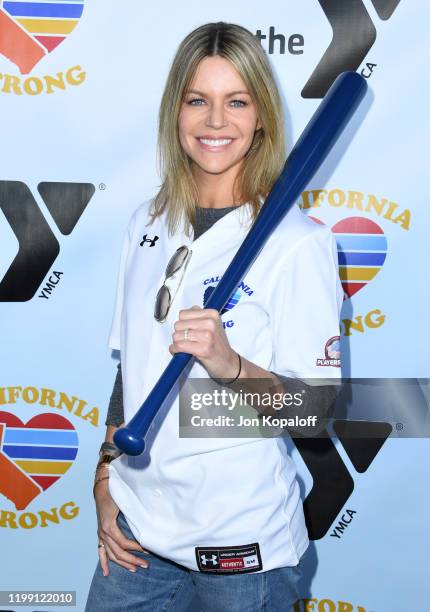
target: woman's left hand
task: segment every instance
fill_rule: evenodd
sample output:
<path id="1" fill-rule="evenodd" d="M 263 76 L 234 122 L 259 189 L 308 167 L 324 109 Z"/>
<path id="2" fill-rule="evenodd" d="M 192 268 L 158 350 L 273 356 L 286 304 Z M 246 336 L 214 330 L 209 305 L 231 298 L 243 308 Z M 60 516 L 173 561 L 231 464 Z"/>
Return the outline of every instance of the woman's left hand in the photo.
<path id="1" fill-rule="evenodd" d="M 196 305 L 191 308 L 179 310 L 179 318 L 174 325 L 175 331 L 172 336 L 173 342 L 169 347 L 169 351 L 172 355 L 178 352 L 185 352 L 194 355 L 206 369 L 211 377 L 218 378 L 233 378 L 237 375 L 239 364 L 237 353 L 232 349 L 228 341 L 219 312 L 214 309 L 205 309 Z M 188 329 L 188 339 L 184 340 L 184 329 Z"/>

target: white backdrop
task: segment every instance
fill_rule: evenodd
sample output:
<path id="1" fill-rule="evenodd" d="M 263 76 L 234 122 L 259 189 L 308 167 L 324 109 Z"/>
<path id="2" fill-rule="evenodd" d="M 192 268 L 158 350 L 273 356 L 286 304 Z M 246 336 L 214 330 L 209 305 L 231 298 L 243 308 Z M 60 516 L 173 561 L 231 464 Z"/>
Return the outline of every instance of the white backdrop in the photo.
<path id="1" fill-rule="evenodd" d="M 321 100 L 315 91 L 305 98 L 301 92 L 330 44 L 335 30 L 336 55 L 345 70 L 347 57 L 358 57 L 355 69 L 370 74 L 368 63 L 373 64 L 368 95 L 347 131 L 300 201 L 307 212 L 330 226 L 357 216 L 358 222 L 345 221 L 349 231 L 370 219 L 387 239 L 387 256 L 374 278 L 345 301 L 341 324 L 344 375 L 360 377 L 427 377 L 429 358 L 426 323 L 429 294 L 425 262 L 429 213 L 425 204 L 428 138 L 427 111 L 428 9 L 423 2 L 402 0 L 388 19 L 381 19 L 370 0 L 341 2 L 335 15 L 327 18 L 330 2 L 313 0 L 219 1 L 209 6 L 196 1 L 147 3 L 88 0 L 83 3 L 58 3 L 60 12 L 52 18 L 25 11 L 17 2 L 0 2 L 0 89 L 2 152 L 0 195 L 0 297 L 2 362 L 0 392 L 0 423 L 4 422 L 0 444 L 0 534 L 3 556 L 0 589 L 32 590 L 61 589 L 77 590 L 77 610 L 82 611 L 97 558 L 96 521 L 91 489 L 98 448 L 104 436 L 104 421 L 116 370 L 116 358 L 107 347 L 123 233 L 134 208 L 154 194 L 159 184 L 155 163 L 157 111 L 170 62 L 181 39 L 196 26 L 212 20 L 234 21 L 268 37 L 261 43 L 268 52 L 270 28 L 287 39 L 284 54 L 278 38 L 270 55 L 283 94 L 289 147 L 295 142 Z M 426 467 L 429 444 L 426 439 L 388 439 L 365 472 L 359 474 L 338 439 L 333 442 L 354 483 L 354 490 L 325 535 L 311 542 L 313 555 L 303 596 L 314 600 L 298 604 L 297 610 L 398 612 L 424 608 L 426 600 L 429 486 Z M 13 457 L 12 446 L 15 440 L 45 448 L 56 443 L 64 452 L 35 461 Z M 314 484 L 309 470 L 292 443 L 304 500 Z M 302 54 L 288 53 L 288 37 L 303 35 Z M 376 40 L 367 53 L 359 48 L 375 24 Z M 349 509 L 353 517 L 346 528 L 338 525 Z M 379 11 L 397 2 L 374 1 Z M 311 190 L 326 190 L 319 202 Z M 359 22 L 358 7 L 367 12 L 367 18 Z M 76 459 L 69 448 L 77 438 Z M 322 69 L 315 81 L 322 87 Z"/>

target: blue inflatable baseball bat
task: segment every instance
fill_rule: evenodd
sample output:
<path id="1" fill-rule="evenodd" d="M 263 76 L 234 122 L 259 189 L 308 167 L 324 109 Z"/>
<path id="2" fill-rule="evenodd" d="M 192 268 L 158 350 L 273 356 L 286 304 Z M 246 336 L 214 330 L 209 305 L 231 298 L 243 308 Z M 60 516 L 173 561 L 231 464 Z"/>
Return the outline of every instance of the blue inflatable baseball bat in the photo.
<path id="1" fill-rule="evenodd" d="M 268 195 L 248 233 L 218 284 L 204 307 L 221 311 L 252 264 L 276 227 L 304 190 L 327 156 L 367 91 L 366 79 L 354 71 L 345 71 L 338 76 L 326 94 L 288 157 L 281 173 Z M 179 352 L 174 355 L 157 382 L 136 414 L 125 427 L 119 429 L 114 436 L 114 441 L 118 448 L 128 455 L 140 455 L 145 449 L 145 437 L 153 420 L 159 409 L 193 355 L 183 352 Z"/>

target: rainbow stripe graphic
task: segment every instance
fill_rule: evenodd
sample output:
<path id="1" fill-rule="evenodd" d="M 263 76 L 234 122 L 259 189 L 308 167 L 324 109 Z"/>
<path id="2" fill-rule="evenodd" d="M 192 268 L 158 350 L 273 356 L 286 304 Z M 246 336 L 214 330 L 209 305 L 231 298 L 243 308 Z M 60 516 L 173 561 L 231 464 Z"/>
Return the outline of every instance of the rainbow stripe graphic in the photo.
<path id="1" fill-rule="evenodd" d="M 372 220 L 362 217 L 349 217 L 335 224 L 332 229 L 337 242 L 338 250 L 339 273 L 346 296 L 350 297 L 367 285 L 380 271 L 385 261 L 387 252 L 387 240 L 381 227 Z"/>
<path id="2" fill-rule="evenodd" d="M 42 0 L 14 1 L 0 0 L 0 21 L 1 35 L 0 51 L 18 66 L 23 74 L 28 73 L 40 59 L 53 50 L 74 30 L 83 12 L 84 4 L 83 0 L 70 1 L 66 0 Z"/>
<path id="3" fill-rule="evenodd" d="M 223 313 L 233 308 L 239 301 L 241 297 L 241 292 L 237 289 L 235 292 L 229 299 L 225 305 L 223 309 Z"/>
<path id="4" fill-rule="evenodd" d="M 231 296 L 219 314 L 221 315 L 235 307 L 239 301 L 242 295 L 240 290 L 236 289 L 235 293 Z M 215 286 L 208 286 L 204 292 L 203 301 L 203 307 L 204 307 L 213 291 L 215 290 Z"/>
<path id="5" fill-rule="evenodd" d="M 0 468 L 1 492 L 12 499 L 14 494 L 27 494 L 34 497 L 51 486 L 68 471 L 77 456 L 78 448 L 78 436 L 72 424 L 64 416 L 48 413 L 35 416 L 25 426 L 16 415 L 0 411 L 0 425 L 1 429 L 0 444 Z M 16 486 L 19 479 L 20 487 Z"/>

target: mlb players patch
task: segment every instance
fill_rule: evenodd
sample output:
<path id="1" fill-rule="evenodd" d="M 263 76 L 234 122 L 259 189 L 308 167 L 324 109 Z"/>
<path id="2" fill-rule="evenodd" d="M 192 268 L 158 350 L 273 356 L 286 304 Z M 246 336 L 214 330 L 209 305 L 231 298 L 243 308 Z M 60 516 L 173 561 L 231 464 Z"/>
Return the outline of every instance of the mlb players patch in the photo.
<path id="1" fill-rule="evenodd" d="M 196 547 L 195 551 L 197 563 L 199 570 L 203 572 L 223 574 L 242 573 L 248 573 L 262 570 L 262 564 L 259 543 L 252 543 L 252 544 L 228 547 Z"/>
<path id="2" fill-rule="evenodd" d="M 328 366 L 341 367 L 340 350 L 340 336 L 332 336 L 326 343 L 324 351 L 325 355 L 324 358 L 319 358 L 315 361 L 317 366 Z"/>

